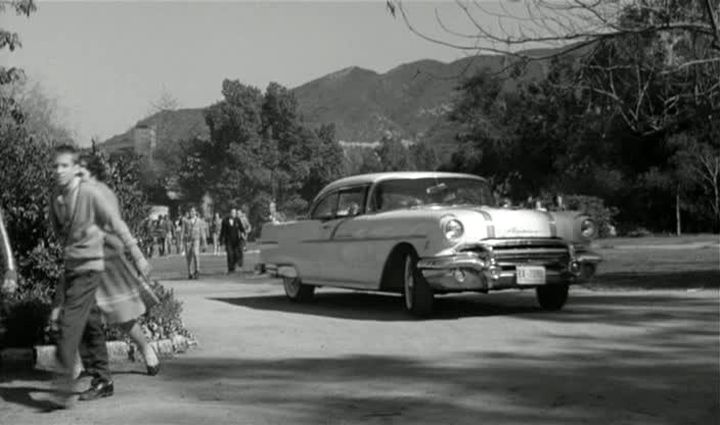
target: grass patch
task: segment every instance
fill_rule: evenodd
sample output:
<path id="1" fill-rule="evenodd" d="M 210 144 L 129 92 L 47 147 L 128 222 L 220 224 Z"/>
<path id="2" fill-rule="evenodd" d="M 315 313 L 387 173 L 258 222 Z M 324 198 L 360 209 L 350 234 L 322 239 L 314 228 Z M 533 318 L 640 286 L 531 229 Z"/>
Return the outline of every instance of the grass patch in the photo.
<path id="1" fill-rule="evenodd" d="M 624 289 L 628 290 L 667 289 L 720 289 L 720 251 L 717 247 L 658 249 L 650 247 L 645 248 L 641 247 L 634 249 L 625 249 L 601 248 L 596 251 L 604 257 L 597 274 L 592 281 L 582 286 L 594 289 Z"/>
<path id="2" fill-rule="evenodd" d="M 596 248 L 607 248 L 637 246 L 653 246 L 676 245 L 687 245 L 694 244 L 711 245 L 720 243 L 720 235 L 712 234 L 698 234 L 696 235 L 684 235 L 680 236 L 672 235 L 656 235 L 645 237 L 629 237 L 605 238 L 596 240 L 593 244 Z"/>

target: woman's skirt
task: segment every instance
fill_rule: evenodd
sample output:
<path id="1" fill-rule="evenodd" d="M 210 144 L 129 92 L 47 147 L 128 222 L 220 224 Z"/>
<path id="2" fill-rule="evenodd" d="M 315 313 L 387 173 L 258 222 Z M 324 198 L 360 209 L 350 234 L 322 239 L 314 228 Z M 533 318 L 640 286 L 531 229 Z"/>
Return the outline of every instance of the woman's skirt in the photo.
<path id="1" fill-rule="evenodd" d="M 146 312 L 146 308 L 141 296 L 141 283 L 135 269 L 125 257 L 122 248 L 111 242 L 105 244 L 105 269 L 101 283 L 96 293 L 97 305 L 103 313 L 107 323 L 124 323 L 136 319 Z"/>

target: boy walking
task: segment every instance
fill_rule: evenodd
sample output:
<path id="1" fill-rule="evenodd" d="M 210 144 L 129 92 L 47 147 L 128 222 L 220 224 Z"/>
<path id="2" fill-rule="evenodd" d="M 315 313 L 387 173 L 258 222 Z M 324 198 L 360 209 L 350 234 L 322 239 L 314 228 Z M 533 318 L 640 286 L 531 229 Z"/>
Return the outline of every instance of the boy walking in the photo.
<path id="1" fill-rule="evenodd" d="M 82 340 L 87 350 L 87 360 L 86 369 L 93 377 L 90 388 L 79 395 L 79 400 L 92 400 L 113 395 L 114 388 L 108 365 L 108 358 L 100 311 L 97 306 L 95 293 L 101 279 L 104 268 L 104 229 L 115 234 L 130 253 L 139 271 L 149 276 L 150 267 L 125 223 L 117 212 L 107 205 L 102 194 L 95 185 L 81 182 L 79 175 L 78 152 L 73 146 L 63 145 L 55 149 L 54 169 L 57 186 L 51 201 L 50 222 L 64 249 L 64 274 L 56 289 L 51 318 L 59 330 L 57 341 L 57 357 L 62 370 L 56 383 L 57 393 L 54 401 L 60 407 L 69 407 L 72 398 L 73 382 L 73 366 Z"/>

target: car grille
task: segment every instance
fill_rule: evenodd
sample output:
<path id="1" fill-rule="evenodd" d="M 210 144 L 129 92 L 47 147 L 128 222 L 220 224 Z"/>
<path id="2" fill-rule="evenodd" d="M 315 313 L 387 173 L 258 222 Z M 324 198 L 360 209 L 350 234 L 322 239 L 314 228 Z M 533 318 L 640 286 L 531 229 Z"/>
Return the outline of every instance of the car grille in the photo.
<path id="1" fill-rule="evenodd" d="M 476 245 L 465 248 L 463 251 L 468 251 L 477 252 L 480 256 L 492 258 L 502 266 L 527 263 L 544 264 L 549 266 L 556 265 L 566 265 L 570 260 L 570 251 L 567 244 L 563 241 L 559 239 L 544 239 L 487 239 Z"/>

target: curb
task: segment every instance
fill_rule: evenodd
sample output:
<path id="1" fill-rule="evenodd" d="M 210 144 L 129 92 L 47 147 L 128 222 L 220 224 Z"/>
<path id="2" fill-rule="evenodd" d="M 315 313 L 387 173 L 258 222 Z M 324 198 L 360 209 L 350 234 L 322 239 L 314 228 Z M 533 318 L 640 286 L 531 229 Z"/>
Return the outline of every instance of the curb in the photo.
<path id="1" fill-rule="evenodd" d="M 56 350 L 56 345 L 41 345 L 31 348 L 14 348 L 0 349 L 0 370 L 4 369 L 17 371 L 34 369 L 51 371 L 60 369 L 55 356 Z M 175 336 L 171 338 L 149 342 L 160 357 L 171 357 L 175 354 L 185 352 L 190 348 L 198 345 L 196 340 L 180 336 Z M 123 341 L 110 341 L 106 343 L 108 354 L 110 364 L 126 364 L 141 361 L 142 356 L 138 355 L 135 347 Z"/>

